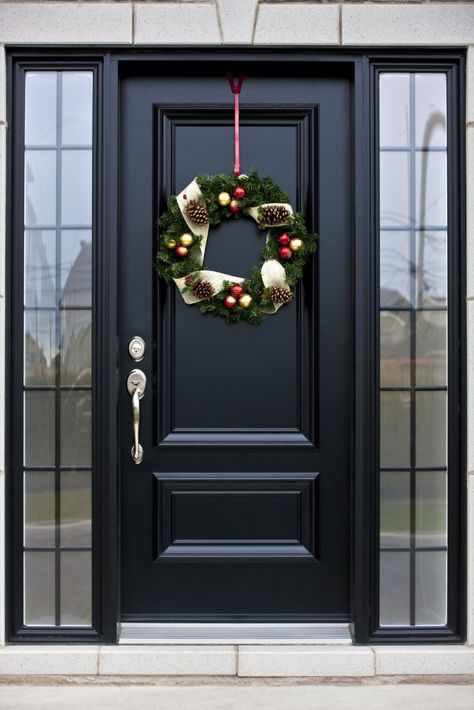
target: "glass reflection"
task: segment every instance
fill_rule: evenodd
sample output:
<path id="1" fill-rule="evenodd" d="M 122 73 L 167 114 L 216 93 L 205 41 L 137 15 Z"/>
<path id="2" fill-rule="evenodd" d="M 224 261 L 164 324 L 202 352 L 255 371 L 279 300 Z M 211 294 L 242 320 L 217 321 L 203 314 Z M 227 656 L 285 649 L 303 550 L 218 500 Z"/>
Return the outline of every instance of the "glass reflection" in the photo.
<path id="1" fill-rule="evenodd" d="M 427 73 L 425 74 L 416 74 L 414 78 L 415 84 L 415 138 L 417 147 L 446 147 L 446 74 Z"/>
<path id="2" fill-rule="evenodd" d="M 53 385 L 55 381 L 57 354 L 56 320 L 54 311 L 31 310 L 25 312 L 24 321 L 24 351 L 25 385 Z"/>
<path id="3" fill-rule="evenodd" d="M 406 386 L 410 384 L 411 371 L 410 338 L 410 313 L 405 311 L 381 311 L 380 316 L 380 386 Z"/>
<path id="4" fill-rule="evenodd" d="M 380 396 L 380 463 L 382 467 L 406 467 L 410 465 L 410 393 L 381 391 Z"/>
<path id="5" fill-rule="evenodd" d="M 25 546 L 36 547 L 53 547 L 55 543 L 55 471 L 29 471 L 24 473 L 24 522 L 25 526 L 24 539 Z"/>
<path id="6" fill-rule="evenodd" d="M 381 547 L 408 547 L 410 543 L 410 472 L 391 472 L 385 471 L 381 473 L 380 484 L 381 505 L 380 510 L 380 541 Z"/>
<path id="7" fill-rule="evenodd" d="M 416 287 L 417 303 L 418 307 L 431 305 L 442 306 L 447 305 L 447 231 L 419 231 L 416 235 Z"/>
<path id="8" fill-rule="evenodd" d="M 415 162 L 416 176 L 416 210 L 415 215 L 417 224 L 421 227 L 431 226 L 436 227 L 446 227 L 447 223 L 447 157 L 446 152 L 423 151 L 416 154 Z"/>
<path id="9" fill-rule="evenodd" d="M 406 152 L 381 152 L 379 162 L 380 178 L 380 223 L 382 227 L 391 226 L 403 227 L 410 224 L 410 154 Z"/>
<path id="10" fill-rule="evenodd" d="M 67 310 L 61 312 L 61 384 L 66 385 L 83 386 L 91 384 L 92 354 L 92 346 L 91 342 L 92 332 L 92 313 L 88 310 Z"/>
<path id="11" fill-rule="evenodd" d="M 410 74 L 395 74 L 387 73 L 381 75 L 379 88 L 380 94 L 380 113 L 379 117 L 380 135 L 380 146 L 408 146 L 410 139 L 410 112 L 409 108 L 410 94 Z"/>
<path id="12" fill-rule="evenodd" d="M 92 114 L 93 78 L 91 73 L 84 73 L 68 72 L 63 74 L 62 81 L 62 123 L 61 132 L 63 145 L 92 145 Z"/>
<path id="13" fill-rule="evenodd" d="M 92 245 L 91 230 L 61 230 L 61 262 L 60 266 L 61 282 L 61 307 L 90 307 L 92 302 Z"/>
<path id="14" fill-rule="evenodd" d="M 91 466 L 91 395 L 90 391 L 72 391 L 61 392 L 60 401 L 61 430 L 60 437 L 60 449 L 61 465 L 66 466 Z"/>
<path id="15" fill-rule="evenodd" d="M 25 150 L 25 195 L 24 218 L 26 226 L 53 226 L 56 222 L 56 152 L 52 150 Z"/>
<path id="16" fill-rule="evenodd" d="M 56 304 L 56 279 L 55 275 L 56 261 L 56 234 L 54 230 L 30 230 L 25 232 L 25 306 L 51 306 Z"/>
<path id="17" fill-rule="evenodd" d="M 446 74 L 381 74 L 379 115 L 380 123 L 380 340 L 380 386 L 387 389 L 380 392 L 380 463 L 382 468 L 407 469 L 380 472 L 380 624 L 389 626 L 438 625 L 446 623 L 447 472 L 447 293 L 447 229 Z"/>
<path id="18" fill-rule="evenodd" d="M 421 386 L 443 386 L 447 384 L 447 313 L 443 311 L 427 311 L 416 312 L 416 385 Z"/>
<path id="19" fill-rule="evenodd" d="M 25 145 L 30 146 L 55 145 L 57 129 L 57 72 L 27 72 L 25 80 Z"/>
<path id="20" fill-rule="evenodd" d="M 415 612 L 417 624 L 430 626 L 445 625 L 447 621 L 447 553 L 443 551 L 424 551 L 416 553 L 415 578 Z"/>
<path id="21" fill-rule="evenodd" d="M 26 466 L 32 468 L 40 466 L 51 467 L 55 466 L 55 393 L 50 391 L 26 391 L 24 397 L 24 460 Z"/>
<path id="22" fill-rule="evenodd" d="M 34 470 L 24 471 L 24 581 L 25 595 L 24 622 L 28 625 L 58 626 L 65 625 L 91 625 L 92 474 L 91 469 L 92 365 L 92 172 L 93 72 L 26 72 L 25 136 L 28 146 L 25 157 L 24 251 L 24 466 Z"/>
<path id="23" fill-rule="evenodd" d="M 413 267 L 410 252 L 410 232 L 396 231 L 383 230 L 380 234 L 380 307 L 394 307 L 409 306 L 411 302 L 411 284 Z"/>
<path id="24" fill-rule="evenodd" d="M 61 471 L 61 494 L 60 498 L 61 522 L 60 534 L 62 546 L 91 546 L 91 472 L 81 470 Z"/>
<path id="25" fill-rule="evenodd" d="M 62 159 L 61 182 L 61 225 L 79 225 L 90 226 L 92 222 L 92 150 L 63 150 L 61 153 Z"/>
<path id="26" fill-rule="evenodd" d="M 91 579 L 92 575 L 91 562 L 91 553 L 87 551 L 63 552 L 61 554 L 61 624 L 75 626 L 90 626 L 92 622 L 92 596 Z"/>
<path id="27" fill-rule="evenodd" d="M 445 471 L 417 471 L 416 476 L 416 547 L 444 547 L 447 543 L 447 475 Z"/>
<path id="28" fill-rule="evenodd" d="M 446 466 L 446 452 L 447 446 L 446 417 L 447 413 L 446 408 L 447 401 L 446 393 L 442 391 L 422 391 L 416 393 L 415 399 L 416 413 L 416 442 L 415 451 L 416 467 L 437 467 Z"/>
<path id="29" fill-rule="evenodd" d="M 381 626 L 404 626 L 410 624 L 410 552 L 381 551 L 380 556 L 380 604 L 379 613 Z"/>
<path id="30" fill-rule="evenodd" d="M 54 587 L 55 573 L 55 553 L 48 551 L 26 551 L 24 555 L 24 602 L 25 606 L 24 615 L 26 624 L 34 626 L 50 626 L 55 624 L 55 591 Z"/>

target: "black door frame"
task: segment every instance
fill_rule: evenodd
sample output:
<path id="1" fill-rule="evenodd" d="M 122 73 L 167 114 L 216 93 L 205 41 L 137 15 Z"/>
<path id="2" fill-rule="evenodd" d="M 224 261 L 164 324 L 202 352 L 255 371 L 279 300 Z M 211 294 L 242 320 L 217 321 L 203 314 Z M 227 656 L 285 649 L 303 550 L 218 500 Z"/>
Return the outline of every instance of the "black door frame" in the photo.
<path id="1" fill-rule="evenodd" d="M 196 48 L 34 47 L 9 49 L 7 57 L 9 133 L 7 147 L 7 362 L 7 412 L 6 424 L 7 518 L 7 636 L 11 642 L 116 642 L 120 592 L 119 466 L 117 440 L 117 402 L 118 398 L 117 357 L 118 313 L 117 309 L 118 237 L 117 211 L 118 161 L 118 107 L 120 77 L 130 64 L 148 66 L 171 62 L 212 62 L 218 59 L 234 66 L 240 61 L 260 63 L 281 62 L 310 64 L 329 75 L 344 64 L 353 72 L 352 110 L 353 254 L 354 332 L 353 389 L 353 479 L 352 612 L 356 642 L 461 642 L 465 634 L 466 566 L 466 506 L 464 482 L 466 438 L 465 292 L 464 263 L 465 246 L 464 129 L 464 51 L 436 50 L 374 50 L 369 53 L 343 49 L 321 51 L 310 47 L 282 48 L 214 47 Z M 376 203 L 371 196 L 376 194 L 375 108 L 377 67 L 391 65 L 408 72 L 420 65 L 448 71 L 448 105 L 452 117 L 450 135 L 452 173 L 456 177 L 456 203 L 450 272 L 457 286 L 450 292 L 453 323 L 456 339 L 453 406 L 458 414 L 449 435 L 459 443 L 453 462 L 450 505 L 451 518 L 458 517 L 449 565 L 450 628 L 439 630 L 402 630 L 383 635 L 376 627 L 377 498 L 376 469 L 378 443 L 377 408 L 377 375 L 371 366 L 377 355 L 377 296 Z M 7 475 L 21 468 L 21 409 L 17 406 L 21 383 L 22 329 L 21 325 L 22 269 L 22 132 L 24 72 L 29 69 L 92 68 L 96 77 L 95 181 L 97 194 L 94 212 L 95 243 L 94 416 L 102 425 L 93 432 L 94 468 L 102 474 L 96 478 L 93 500 L 95 554 L 93 568 L 94 593 L 93 630 L 66 629 L 38 630 L 22 627 L 22 566 L 21 562 L 22 488 L 20 476 Z"/>

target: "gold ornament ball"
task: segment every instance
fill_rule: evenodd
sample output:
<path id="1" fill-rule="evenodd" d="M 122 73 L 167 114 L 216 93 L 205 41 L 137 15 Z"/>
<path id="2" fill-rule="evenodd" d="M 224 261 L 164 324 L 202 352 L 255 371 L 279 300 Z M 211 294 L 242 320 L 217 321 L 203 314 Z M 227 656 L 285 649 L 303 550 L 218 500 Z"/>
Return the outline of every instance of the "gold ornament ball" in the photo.
<path id="1" fill-rule="evenodd" d="M 290 242 L 289 246 L 292 251 L 295 252 L 299 251 L 303 246 L 303 242 L 301 239 L 297 238 L 293 238 Z"/>
<path id="2" fill-rule="evenodd" d="M 250 307 L 252 303 L 252 297 L 248 294 L 243 294 L 239 299 L 239 304 L 241 307 L 246 309 Z"/>
<path id="3" fill-rule="evenodd" d="M 221 192 L 218 196 L 218 202 L 220 206 L 224 206 L 224 207 L 229 205 L 231 201 L 231 196 L 229 193 L 225 192 Z"/>
<path id="4" fill-rule="evenodd" d="M 187 247 L 191 246 L 193 242 L 193 236 L 188 233 L 184 233 L 179 237 L 179 241 L 182 246 Z"/>
<path id="5" fill-rule="evenodd" d="M 169 239 L 166 243 L 166 247 L 170 250 L 174 250 L 175 249 L 177 245 L 175 240 L 173 239 Z"/>

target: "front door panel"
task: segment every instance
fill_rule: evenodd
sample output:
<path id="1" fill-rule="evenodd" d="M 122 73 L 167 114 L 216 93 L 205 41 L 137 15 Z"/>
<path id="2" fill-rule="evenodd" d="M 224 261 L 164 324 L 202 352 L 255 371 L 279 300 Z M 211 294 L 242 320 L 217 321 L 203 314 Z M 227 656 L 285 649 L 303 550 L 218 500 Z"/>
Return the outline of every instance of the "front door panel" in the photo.
<path id="1" fill-rule="evenodd" d="M 319 249 L 291 303 L 256 327 L 243 323 L 231 326 L 184 304 L 175 287 L 160 283 L 153 268 L 156 245 L 156 221 L 169 195 L 178 193 L 199 173 L 231 172 L 233 161 L 233 105 L 223 67 L 217 62 L 199 74 L 188 66 L 158 75 L 128 74 L 121 83 L 120 200 L 121 253 L 120 328 L 122 559 L 122 619 L 127 620 L 279 619 L 342 620 L 350 615 L 351 366 L 352 352 L 350 242 L 350 79 L 340 76 L 328 78 L 305 75 L 301 68 L 276 67 L 268 71 L 248 66 L 241 101 L 241 152 L 243 172 L 256 168 L 261 175 L 269 174 L 289 193 L 291 203 L 320 235 Z M 263 236 L 251 219 L 240 218 L 210 230 L 205 263 L 211 269 L 244 276 L 259 259 Z M 142 464 L 131 461 L 131 402 L 125 384 L 129 372 L 135 366 L 127 347 L 135 334 L 145 339 L 146 352 L 139 365 L 149 381 L 141 406 Z"/>

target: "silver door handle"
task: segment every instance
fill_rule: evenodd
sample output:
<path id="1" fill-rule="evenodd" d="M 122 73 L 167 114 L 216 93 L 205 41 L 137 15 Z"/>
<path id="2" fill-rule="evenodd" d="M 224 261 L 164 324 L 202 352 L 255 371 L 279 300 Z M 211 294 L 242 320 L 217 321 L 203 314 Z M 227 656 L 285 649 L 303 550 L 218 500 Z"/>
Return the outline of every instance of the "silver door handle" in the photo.
<path id="1" fill-rule="evenodd" d="M 140 427 L 140 400 L 144 396 L 146 388 L 146 377 L 142 371 L 138 369 L 134 369 L 130 373 L 127 379 L 127 389 L 132 398 L 131 404 L 132 424 L 132 432 L 133 444 L 131 450 L 131 455 L 132 459 L 135 464 L 140 464 L 143 459 L 143 449 L 139 441 Z"/>

